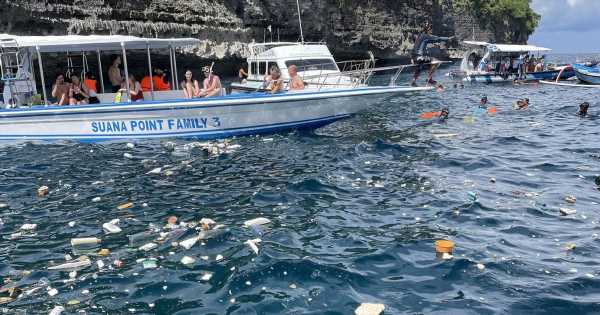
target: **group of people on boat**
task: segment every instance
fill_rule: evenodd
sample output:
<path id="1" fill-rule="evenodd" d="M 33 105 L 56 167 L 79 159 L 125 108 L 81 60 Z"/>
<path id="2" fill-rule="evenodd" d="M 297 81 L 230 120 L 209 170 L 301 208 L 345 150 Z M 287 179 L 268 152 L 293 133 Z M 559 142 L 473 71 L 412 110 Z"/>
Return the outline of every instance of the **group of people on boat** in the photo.
<path id="1" fill-rule="evenodd" d="M 56 99 L 55 105 L 73 105 L 92 104 L 100 102 L 97 96 L 97 86 L 95 78 L 91 73 L 85 73 L 83 82 L 80 77 L 74 74 L 67 77 L 63 74 L 58 74 L 52 88 L 51 93 L 52 97 Z"/>

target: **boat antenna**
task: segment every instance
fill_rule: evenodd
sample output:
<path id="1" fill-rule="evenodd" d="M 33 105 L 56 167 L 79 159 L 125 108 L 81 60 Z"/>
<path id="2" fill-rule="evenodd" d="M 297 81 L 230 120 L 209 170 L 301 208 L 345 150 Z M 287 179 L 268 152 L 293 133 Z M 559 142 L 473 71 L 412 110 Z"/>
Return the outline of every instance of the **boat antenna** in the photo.
<path id="1" fill-rule="evenodd" d="M 302 44 L 304 44 L 304 40 L 302 26 L 301 15 L 300 11 L 299 0 L 296 0 L 297 4 L 298 16 L 299 21 L 300 35 L 300 39 Z"/>

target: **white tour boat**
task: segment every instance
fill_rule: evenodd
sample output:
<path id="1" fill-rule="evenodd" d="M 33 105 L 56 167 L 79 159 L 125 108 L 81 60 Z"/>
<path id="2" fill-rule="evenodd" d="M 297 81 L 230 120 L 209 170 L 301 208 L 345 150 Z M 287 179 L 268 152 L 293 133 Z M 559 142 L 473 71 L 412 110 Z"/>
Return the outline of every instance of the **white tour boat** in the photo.
<path id="1" fill-rule="evenodd" d="M 460 70 L 451 72 L 450 76 L 460 78 L 465 82 L 494 83 L 511 82 L 515 80 L 527 81 L 554 80 L 560 75 L 561 79 L 565 79 L 575 75 L 572 70 L 566 69 L 561 72 L 563 67 L 550 65 L 546 64 L 539 54 L 550 52 L 552 49 L 530 45 L 498 44 L 476 41 L 463 41 L 464 44 L 473 48 L 468 50 L 465 54 L 461 62 Z M 522 66 L 519 65 L 524 64 L 524 56 L 527 55 L 533 58 L 537 53 L 536 64 L 532 63 Z M 521 66 L 521 73 L 518 71 Z M 526 66 L 530 66 L 529 70 Z"/>
<path id="2" fill-rule="evenodd" d="M 0 140 L 31 139 L 51 140 L 56 139 L 74 139 L 85 141 L 171 137 L 187 137 L 209 139 L 279 131 L 284 129 L 317 127 L 351 115 L 390 96 L 410 92 L 429 91 L 432 87 L 415 87 L 396 85 L 400 74 L 408 65 L 374 68 L 372 63 L 342 71 L 338 68 L 332 69 L 320 68 L 317 73 L 310 72 L 304 73 L 304 79 L 308 84 L 307 89 L 300 91 L 285 91 L 281 93 L 257 92 L 188 99 L 178 87 L 176 49 L 199 44 L 197 39 L 162 39 L 115 35 L 105 36 L 94 35 L 38 36 L 17 36 L 0 34 L 0 61 L 4 91 L 4 105 L 0 112 Z M 116 103 L 114 94 L 104 90 L 101 53 L 119 53 L 123 61 L 124 75 L 128 77 L 127 53 L 131 50 L 142 51 L 147 54 L 147 70 L 150 76 L 152 67 L 151 52 L 157 50 L 169 51 L 173 91 L 155 91 L 154 87 L 148 92 L 144 92 L 144 101 L 133 102 L 125 97 Z M 48 78 L 44 75 L 43 56 L 48 53 L 72 55 L 77 54 L 83 59 L 89 54 L 97 57 L 99 80 L 102 87 L 98 91 L 99 104 L 56 106 L 49 97 L 51 85 L 46 84 Z M 394 72 L 388 84 L 377 86 L 369 85 L 370 78 L 378 71 Z M 301 43 L 293 45 L 298 51 L 329 52 L 324 46 L 315 46 Z M 284 46 L 276 45 L 269 50 L 274 51 Z"/>

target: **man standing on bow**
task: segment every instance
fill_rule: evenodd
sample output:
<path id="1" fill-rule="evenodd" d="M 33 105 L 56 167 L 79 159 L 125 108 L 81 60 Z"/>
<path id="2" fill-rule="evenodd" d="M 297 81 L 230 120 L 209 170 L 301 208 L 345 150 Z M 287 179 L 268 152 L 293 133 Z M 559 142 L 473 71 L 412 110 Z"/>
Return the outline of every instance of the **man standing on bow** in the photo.
<path id="1" fill-rule="evenodd" d="M 414 46 L 412 53 L 412 62 L 415 67 L 415 71 L 411 85 L 416 87 L 416 82 L 422 70 L 429 68 L 428 78 L 427 83 L 434 86 L 437 82 L 432 79 L 433 74 L 437 69 L 441 63 L 436 59 L 431 57 L 427 46 L 432 43 L 447 42 L 453 39 L 453 37 L 441 37 L 432 35 L 432 27 L 430 23 L 426 22 L 421 33 L 416 40 Z"/>

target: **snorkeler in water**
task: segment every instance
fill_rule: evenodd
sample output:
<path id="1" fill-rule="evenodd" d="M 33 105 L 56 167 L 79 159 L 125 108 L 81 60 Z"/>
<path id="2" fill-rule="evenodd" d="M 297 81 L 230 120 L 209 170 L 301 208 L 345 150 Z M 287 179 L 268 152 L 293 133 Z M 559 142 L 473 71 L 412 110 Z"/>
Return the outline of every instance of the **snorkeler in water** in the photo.
<path id="1" fill-rule="evenodd" d="M 588 114 L 589 104 L 588 102 L 584 102 L 579 105 L 579 110 L 577 114 L 578 115 L 581 117 L 586 117 Z"/>
<path id="2" fill-rule="evenodd" d="M 516 102 L 513 107 L 514 109 L 519 110 L 527 109 L 529 105 L 529 99 L 527 98 L 523 98 L 525 99 L 521 99 Z"/>
<path id="3" fill-rule="evenodd" d="M 440 112 L 440 114 L 438 120 L 439 123 L 446 122 L 449 116 L 449 109 L 448 107 L 444 107 Z"/>
<path id="4" fill-rule="evenodd" d="M 488 105 L 486 104 L 488 104 L 488 100 L 487 96 L 483 96 L 480 101 L 479 108 L 483 109 L 487 109 Z"/>

